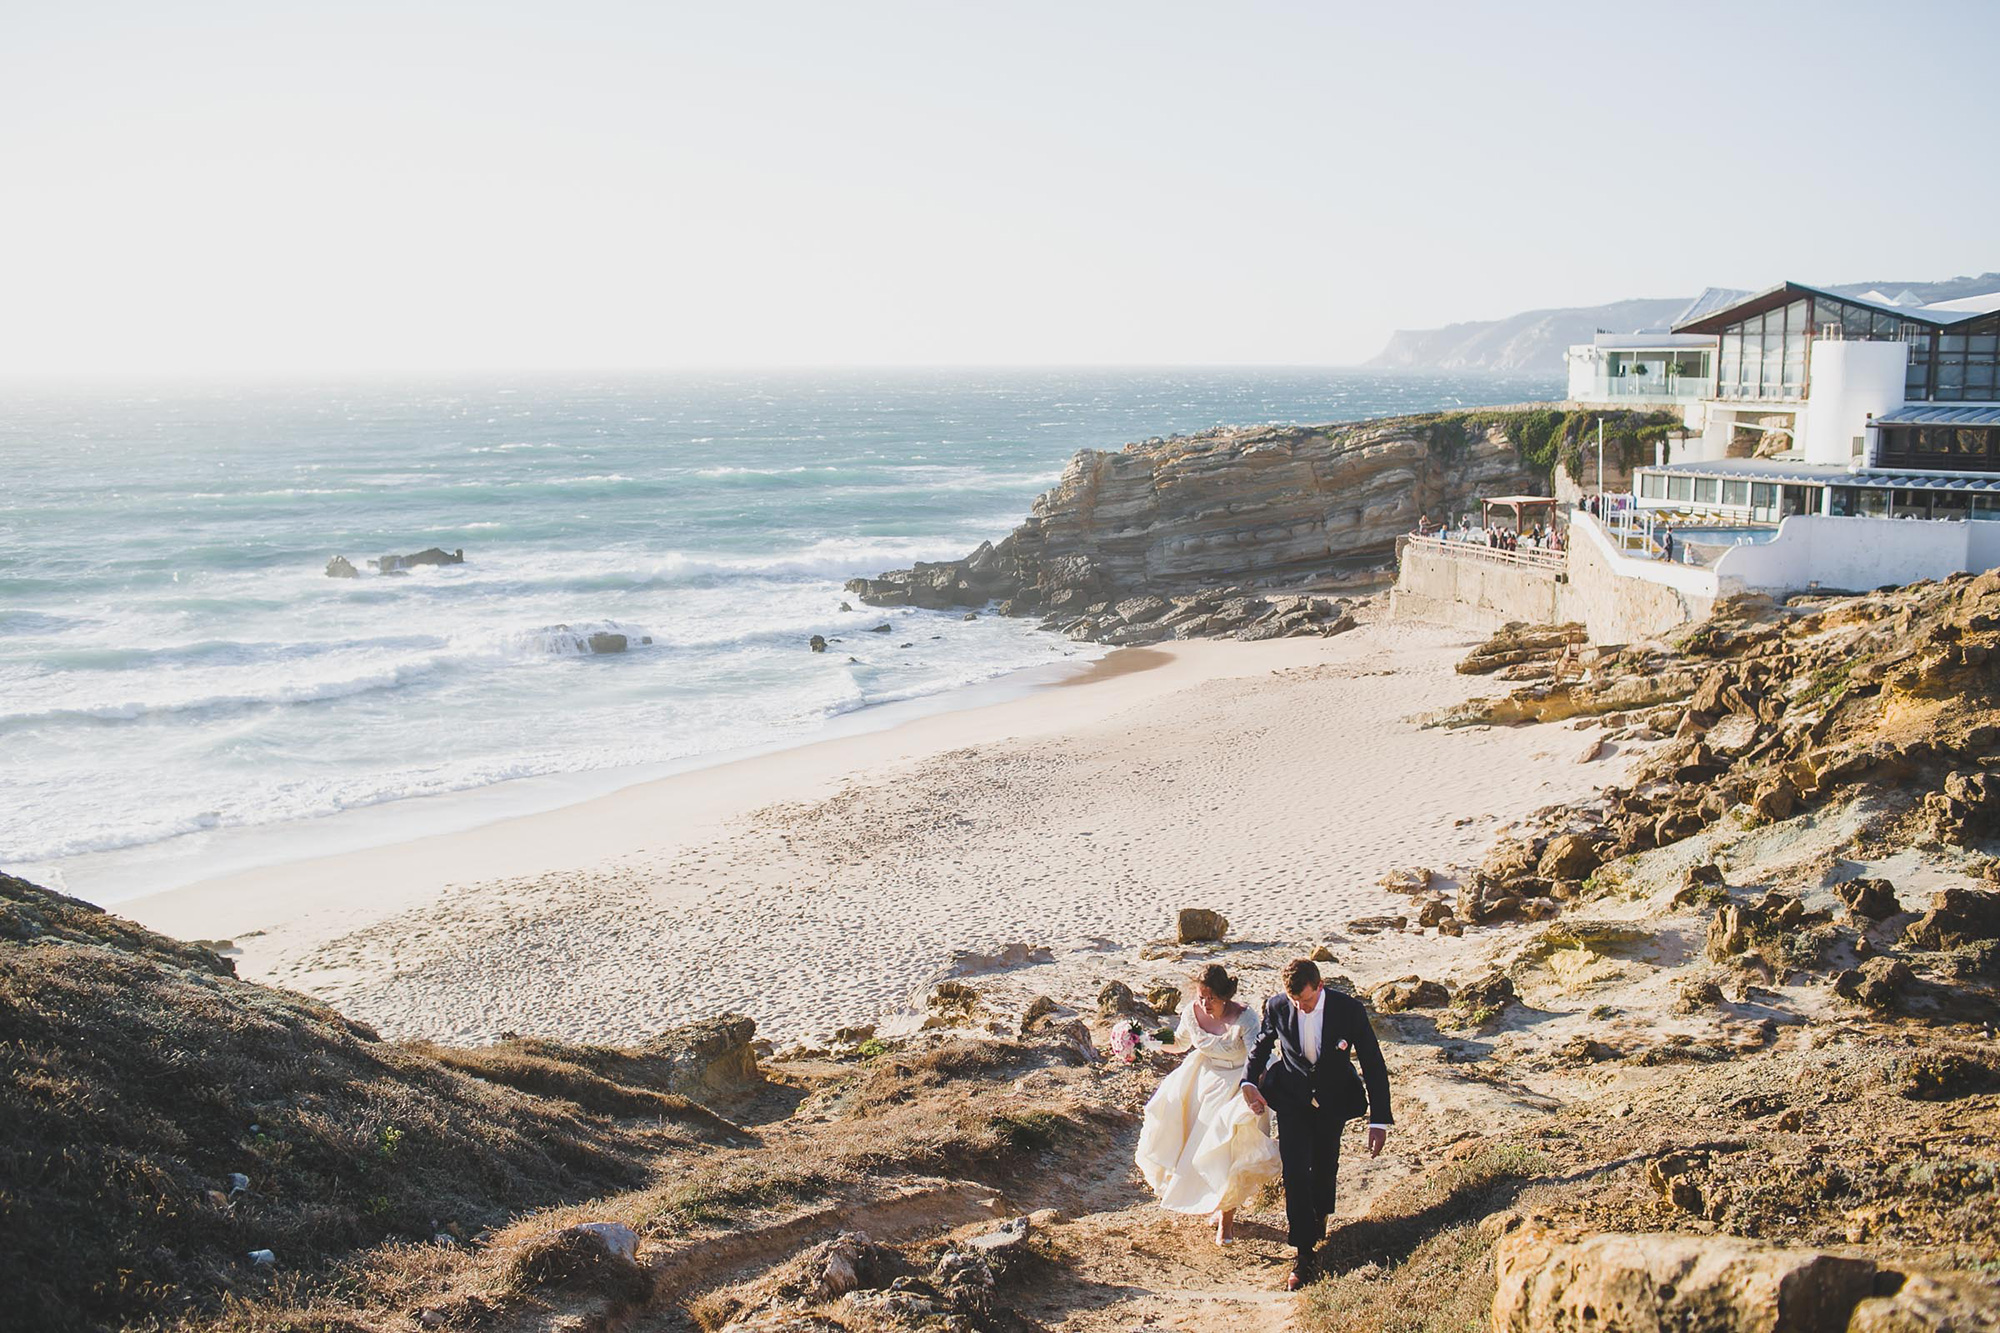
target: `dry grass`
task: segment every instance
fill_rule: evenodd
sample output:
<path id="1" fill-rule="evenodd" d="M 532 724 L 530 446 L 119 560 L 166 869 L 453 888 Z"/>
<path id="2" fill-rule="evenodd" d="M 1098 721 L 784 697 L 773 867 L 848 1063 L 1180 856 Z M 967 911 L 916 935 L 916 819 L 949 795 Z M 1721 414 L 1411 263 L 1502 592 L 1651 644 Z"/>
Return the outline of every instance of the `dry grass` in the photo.
<path id="1" fill-rule="evenodd" d="M 1529 1183 L 1549 1170 L 1548 1159 L 1535 1150 L 1504 1144 L 1486 1144 L 1437 1168 L 1380 1200 L 1367 1218 L 1338 1227 L 1321 1254 L 1327 1275 L 1309 1289 L 1304 1326 L 1312 1333 L 1476 1333 L 1486 1327 L 1495 1287 L 1490 1258 L 1491 1238 L 1479 1231 L 1477 1220 L 1508 1205 Z"/>
<path id="2" fill-rule="evenodd" d="M 0 883 L 0 1284 L 16 1327 L 80 1329 L 217 1309 L 228 1296 L 266 1290 L 276 1274 L 314 1273 L 348 1252 L 398 1238 L 426 1241 L 442 1227 L 470 1234 L 528 1208 L 643 1184 L 642 1138 L 567 1101 L 538 1099 L 484 1082 L 389 1042 L 311 999 L 235 980 L 224 961 L 10 877 Z M 246 1255 L 262 1248 L 276 1252 L 276 1270 L 253 1268 Z"/>

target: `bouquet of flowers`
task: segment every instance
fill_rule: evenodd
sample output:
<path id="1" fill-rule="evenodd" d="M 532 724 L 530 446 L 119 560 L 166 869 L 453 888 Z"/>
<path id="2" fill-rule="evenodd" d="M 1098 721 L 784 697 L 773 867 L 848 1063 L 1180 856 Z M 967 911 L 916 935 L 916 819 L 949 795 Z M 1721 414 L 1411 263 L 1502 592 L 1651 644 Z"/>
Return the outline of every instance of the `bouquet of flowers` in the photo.
<path id="1" fill-rule="evenodd" d="M 1120 1063 L 1134 1064 L 1146 1053 L 1164 1048 L 1167 1043 L 1161 1040 L 1160 1034 L 1146 1031 L 1137 1020 L 1127 1018 L 1115 1023 L 1110 1031 L 1109 1042 L 1111 1058 Z M 1167 1037 L 1171 1039 L 1171 1032 L 1167 1030 Z"/>

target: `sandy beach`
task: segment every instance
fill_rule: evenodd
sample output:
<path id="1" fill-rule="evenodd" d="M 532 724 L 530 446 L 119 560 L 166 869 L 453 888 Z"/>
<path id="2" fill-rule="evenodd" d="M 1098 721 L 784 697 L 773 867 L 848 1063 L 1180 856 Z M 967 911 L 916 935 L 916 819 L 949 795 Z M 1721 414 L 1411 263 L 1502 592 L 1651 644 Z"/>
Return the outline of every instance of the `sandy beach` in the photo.
<path id="1" fill-rule="evenodd" d="M 1270 942 L 1338 939 L 1347 920 L 1405 903 L 1375 885 L 1394 866 L 1469 867 L 1506 822 L 1618 779 L 1623 757 L 1576 763 L 1587 737 L 1566 728 L 1422 730 L 1408 718 L 1499 686 L 1452 670 L 1472 639 L 1456 631 L 1380 620 L 1331 639 L 1190 643 L 1115 654 L 1068 683 L 1024 697 L 667 778 L 566 808 L 406 843 L 237 874 L 120 904 L 142 923 L 180 937 L 234 940 L 241 973 L 322 997 L 387 1034 L 476 1043 L 510 1033 L 622 1042 L 725 1009 L 751 1013 L 779 1044 L 896 1011 L 957 952 L 1039 945 L 1076 964 L 1168 934 L 1177 908 L 1203 905 L 1226 913 L 1237 936 Z M 1354 943 L 1368 972 L 1420 961 L 1426 938 L 1414 932 Z"/>

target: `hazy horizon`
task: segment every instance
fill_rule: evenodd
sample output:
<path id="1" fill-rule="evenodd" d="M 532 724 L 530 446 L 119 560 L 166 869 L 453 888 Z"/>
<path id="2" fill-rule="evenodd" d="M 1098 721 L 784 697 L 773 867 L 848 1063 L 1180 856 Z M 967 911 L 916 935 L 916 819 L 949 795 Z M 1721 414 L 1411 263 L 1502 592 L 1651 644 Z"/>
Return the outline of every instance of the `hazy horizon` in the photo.
<path id="1" fill-rule="evenodd" d="M 1854 54 L 1902 78 L 1950 53 L 1994 50 L 2000 10 L 1970 3 L 1679 8 L 1672 17 L 1610 21 L 1600 7 L 1435 5 L 1392 11 L 1305 4 L 949 7 L 772 3 L 705 9 L 598 2 L 547 14 L 523 5 L 354 6 L 308 14 L 212 0 L 165 13 L 133 4 L 8 10 L 0 22 L 0 161 L 13 201 L 0 220 L 10 271 L 0 288 L 0 375 L 12 380 L 1055 367 L 1357 367 L 1395 332 L 1724 286 L 1944 278 L 1990 270 L 2000 181 L 1979 170 L 2000 115 L 1976 78 L 1930 78 L 1921 113 L 1885 114 Z M 1951 180 L 1951 207 L 1925 206 L 1921 230 L 1885 225 L 1881 189 L 1914 178 Z M 1753 68 L 1727 51 L 1786 53 Z"/>

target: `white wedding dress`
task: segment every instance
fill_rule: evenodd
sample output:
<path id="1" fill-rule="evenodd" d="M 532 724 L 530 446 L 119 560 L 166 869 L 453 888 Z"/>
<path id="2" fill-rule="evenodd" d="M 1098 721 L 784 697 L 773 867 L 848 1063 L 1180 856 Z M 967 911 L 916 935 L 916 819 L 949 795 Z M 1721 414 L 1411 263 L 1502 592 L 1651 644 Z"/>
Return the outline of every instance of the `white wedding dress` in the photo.
<path id="1" fill-rule="evenodd" d="M 1280 1178 L 1280 1162 L 1270 1112 L 1252 1112 L 1240 1090 L 1240 1081 L 1259 1027 L 1256 1014 L 1247 1006 L 1218 1033 L 1207 1032 L 1195 1018 L 1192 1003 L 1182 1010 L 1179 1035 L 1193 1044 L 1183 1063 L 1164 1080 L 1146 1106 L 1136 1156 L 1138 1167 L 1166 1210 L 1202 1215 L 1241 1206 L 1264 1185 Z"/>

